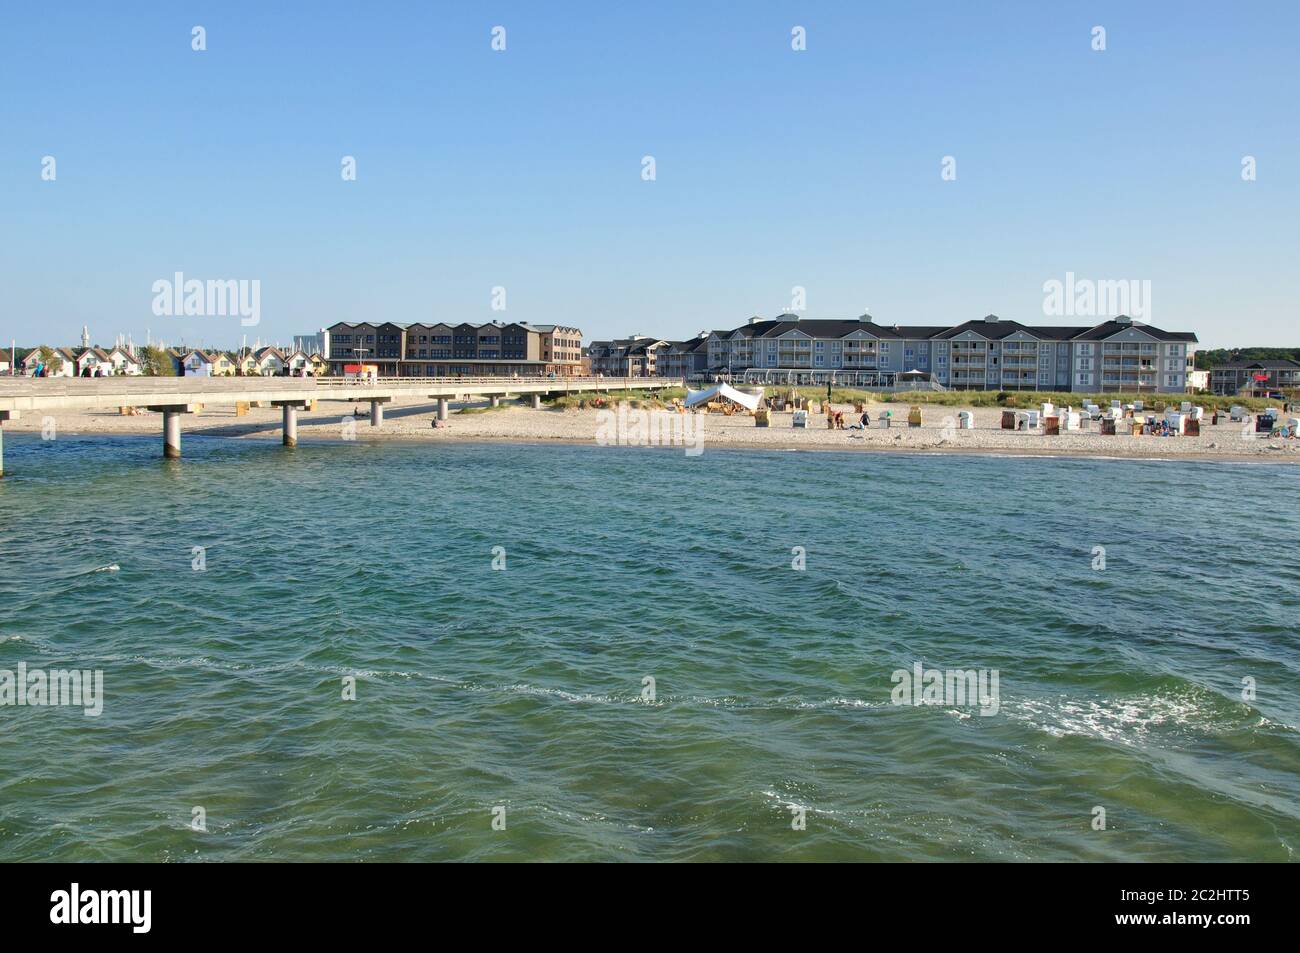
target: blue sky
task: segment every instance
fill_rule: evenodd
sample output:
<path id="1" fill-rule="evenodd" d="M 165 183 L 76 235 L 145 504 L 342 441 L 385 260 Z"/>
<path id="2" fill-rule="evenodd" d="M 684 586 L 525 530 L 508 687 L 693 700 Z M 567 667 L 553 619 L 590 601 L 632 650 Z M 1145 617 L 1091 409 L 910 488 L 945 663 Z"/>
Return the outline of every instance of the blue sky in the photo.
<path id="1" fill-rule="evenodd" d="M 674 338 L 784 311 L 796 285 L 807 289 L 807 317 L 874 316 L 885 323 L 954 323 L 991 312 L 1032 323 L 1088 323 L 1043 317 L 1043 282 L 1065 276 L 1152 281 L 1151 324 L 1199 333 L 1203 346 L 1300 343 L 1295 303 L 1300 297 L 1300 4 L 1290 3 L 948 3 L 133 3 L 5 4 L 0 24 L 0 339 L 74 344 L 84 323 L 100 343 L 123 333 L 212 346 L 289 338 L 341 320 L 505 319 L 578 324 L 590 339 L 638 332 Z M 180 271 L 190 278 L 261 280 L 261 325 L 247 329 L 231 317 L 156 317 L 151 284 Z M 807 28 L 807 51 L 791 50 L 792 26 Z M 492 26 L 506 27 L 506 52 L 490 49 Z M 1244 155 L 1257 158 L 1258 180 L 1241 181 Z M 356 156 L 357 181 L 341 179 L 342 156 Z M 657 180 L 641 180 L 642 156 L 655 156 Z M 206 28 L 207 50 L 191 50 L 192 26 Z M 41 181 L 43 156 L 55 156 L 57 180 Z M 1106 51 L 1091 49 L 1092 26 L 1106 27 Z M 506 288 L 506 312 L 491 310 L 492 287 Z M 955 157 L 957 179 L 943 182 L 940 162 Z"/>

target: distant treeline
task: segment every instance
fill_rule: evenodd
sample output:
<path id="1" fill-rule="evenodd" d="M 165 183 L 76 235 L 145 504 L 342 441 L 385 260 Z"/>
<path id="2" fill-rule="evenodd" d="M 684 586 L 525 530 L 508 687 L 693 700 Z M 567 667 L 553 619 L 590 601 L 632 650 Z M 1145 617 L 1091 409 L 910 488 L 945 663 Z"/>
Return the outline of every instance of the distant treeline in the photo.
<path id="1" fill-rule="evenodd" d="M 1198 351 L 1195 357 L 1195 364 L 1198 369 L 1207 370 L 1214 366 L 1234 362 L 1274 359 L 1290 359 L 1300 361 L 1300 348 L 1268 347 L 1248 347 L 1232 349 L 1218 349 Z"/>

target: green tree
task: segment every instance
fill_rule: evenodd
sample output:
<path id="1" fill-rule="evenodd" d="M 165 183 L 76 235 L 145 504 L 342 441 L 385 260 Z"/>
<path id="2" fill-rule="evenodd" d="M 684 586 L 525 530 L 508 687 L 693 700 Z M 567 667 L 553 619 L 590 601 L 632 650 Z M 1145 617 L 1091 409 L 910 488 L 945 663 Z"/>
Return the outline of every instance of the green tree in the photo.
<path id="1" fill-rule="evenodd" d="M 40 361 L 46 366 L 48 375 L 56 375 L 62 371 L 64 362 L 62 356 L 52 348 L 47 346 L 41 346 L 39 350 Z"/>
<path id="2" fill-rule="evenodd" d="M 141 363 L 146 376 L 176 376 L 175 364 L 170 353 L 160 348 L 147 346 L 142 349 L 141 356 Z"/>

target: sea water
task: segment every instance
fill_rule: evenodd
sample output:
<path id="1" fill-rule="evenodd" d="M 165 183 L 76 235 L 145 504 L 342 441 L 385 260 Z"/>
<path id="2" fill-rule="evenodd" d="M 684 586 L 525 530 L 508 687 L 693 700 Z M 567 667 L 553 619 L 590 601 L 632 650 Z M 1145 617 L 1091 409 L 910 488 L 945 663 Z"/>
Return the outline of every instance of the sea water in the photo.
<path id="1" fill-rule="evenodd" d="M 0 670 L 102 672 L 102 712 L 61 704 L 0 706 L 0 860 L 1292 860 L 1300 838 L 1300 573 L 1295 558 L 1300 469 L 1281 465 L 833 453 L 704 452 L 598 447 L 341 442 L 282 448 L 265 441 L 187 437 L 182 461 L 161 461 L 156 438 L 8 437 L 0 485 Z M 996 674 L 996 705 L 902 690 L 901 678 L 951 671 Z"/>

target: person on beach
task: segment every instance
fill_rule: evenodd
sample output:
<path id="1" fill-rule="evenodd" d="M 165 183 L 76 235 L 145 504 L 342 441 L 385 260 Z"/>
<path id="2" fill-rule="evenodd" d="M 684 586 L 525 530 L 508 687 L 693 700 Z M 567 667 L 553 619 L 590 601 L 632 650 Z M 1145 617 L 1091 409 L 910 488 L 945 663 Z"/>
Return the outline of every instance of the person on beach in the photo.
<path id="1" fill-rule="evenodd" d="M 864 410 L 861 416 L 860 421 L 863 429 L 869 429 L 871 421 L 869 411 Z"/>

